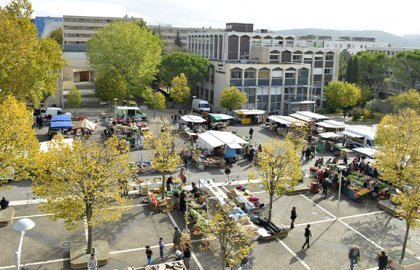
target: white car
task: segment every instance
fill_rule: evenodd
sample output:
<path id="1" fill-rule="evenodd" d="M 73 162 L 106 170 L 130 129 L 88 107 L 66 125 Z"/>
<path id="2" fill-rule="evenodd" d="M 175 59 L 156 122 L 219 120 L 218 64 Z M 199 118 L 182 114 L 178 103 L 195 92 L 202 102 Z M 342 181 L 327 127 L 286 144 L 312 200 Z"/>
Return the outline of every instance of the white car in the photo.
<path id="1" fill-rule="evenodd" d="M 50 107 L 46 108 L 41 108 L 41 115 L 44 119 L 45 118 L 50 115 L 51 115 L 51 117 L 59 115 L 61 115 L 65 114 L 70 116 L 71 118 L 71 113 L 66 112 L 61 109 L 62 108 L 53 107 Z"/>

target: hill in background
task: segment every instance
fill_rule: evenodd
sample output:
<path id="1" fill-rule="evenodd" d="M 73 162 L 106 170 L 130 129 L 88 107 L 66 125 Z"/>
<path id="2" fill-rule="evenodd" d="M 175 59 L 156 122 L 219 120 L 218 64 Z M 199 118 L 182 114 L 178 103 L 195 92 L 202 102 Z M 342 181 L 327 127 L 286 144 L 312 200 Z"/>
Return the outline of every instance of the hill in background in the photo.
<path id="1" fill-rule="evenodd" d="M 372 37 L 379 41 L 386 42 L 390 43 L 392 47 L 415 47 L 420 48 L 420 35 L 410 35 L 400 36 L 389 33 L 383 31 L 375 30 L 364 30 L 362 31 L 344 30 L 318 29 L 314 28 L 307 28 L 303 29 L 297 29 L 277 30 L 276 32 L 284 33 L 285 34 L 298 36 L 309 35 L 325 36 L 338 37 L 344 36 L 361 37 Z"/>

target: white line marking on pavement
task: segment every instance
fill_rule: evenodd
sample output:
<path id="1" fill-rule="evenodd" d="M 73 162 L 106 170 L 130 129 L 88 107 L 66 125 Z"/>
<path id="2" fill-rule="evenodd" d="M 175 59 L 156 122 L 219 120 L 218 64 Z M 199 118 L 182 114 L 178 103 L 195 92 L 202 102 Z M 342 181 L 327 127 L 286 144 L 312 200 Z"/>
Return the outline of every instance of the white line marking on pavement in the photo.
<path id="1" fill-rule="evenodd" d="M 265 190 L 263 191 L 250 192 L 253 194 L 260 194 L 267 193 Z"/>
<path id="2" fill-rule="evenodd" d="M 30 218 L 41 217 L 51 216 L 55 214 L 47 213 L 49 214 L 40 214 L 34 215 L 20 216 L 16 216 L 12 218 L 14 219 Z"/>
<path id="3" fill-rule="evenodd" d="M 116 254 L 120 254 L 133 252 L 145 250 L 147 248 L 143 247 L 139 247 L 139 248 L 128 249 L 124 250 L 111 251 L 109 252 L 111 255 Z M 167 243 L 169 244 L 165 244 L 165 247 L 171 247 L 175 244 L 171 243 Z M 160 247 L 157 245 L 149 247 L 152 249 L 156 249 Z M 198 242 L 202 241 L 199 239 L 195 239 L 197 240 L 191 240 L 192 243 Z"/>
<path id="4" fill-rule="evenodd" d="M 204 270 L 203 266 L 201 264 L 195 255 L 193 251 L 191 251 L 191 256 L 196 263 L 198 267 L 200 270 Z M 167 213 L 167 214 L 170 219 L 172 223 L 175 227 L 179 227 L 178 226 L 175 221 L 171 214 L 169 213 Z"/>
<path id="5" fill-rule="evenodd" d="M 338 218 L 341 219 L 339 220 L 346 219 L 352 218 L 365 216 L 372 215 L 381 213 L 385 213 L 385 211 L 375 211 L 377 212 L 372 212 L 361 214 L 346 216 Z"/>
<path id="6" fill-rule="evenodd" d="M 35 262 L 31 263 L 20 264 L 21 267 L 31 266 L 47 264 L 52 263 L 68 261 L 71 259 L 69 258 L 62 258 L 64 259 L 59 259 L 44 261 Z M 1 266 L 0 268 L 1 270 L 6 269 L 15 269 L 16 267 L 16 265 L 12 265 L 8 266 Z"/>
<path id="7" fill-rule="evenodd" d="M 317 221 L 304 223 L 297 224 L 293 225 L 296 227 L 302 226 L 306 226 L 308 224 L 312 224 L 310 225 L 315 224 L 324 223 L 334 221 L 337 219 L 333 218 L 331 219 L 329 219 Z"/>
<path id="8" fill-rule="evenodd" d="M 312 203 L 319 208 L 325 212 L 332 217 L 336 219 L 337 217 L 327 210 L 316 203 L 314 202 L 310 199 L 309 198 L 302 194 L 300 194 L 301 196 L 307 200 Z"/>
<path id="9" fill-rule="evenodd" d="M 11 201 L 9 204 L 9 206 L 16 206 L 27 205 L 38 204 L 42 202 L 46 202 L 48 200 L 44 199 L 35 199 L 31 200 L 21 200 Z"/>
<path id="10" fill-rule="evenodd" d="M 338 220 L 338 221 L 351 230 L 356 233 L 363 238 L 376 247 L 381 250 L 382 250 L 384 249 L 373 241 L 368 238 L 364 235 L 352 227 L 341 220 Z"/>
<path id="11" fill-rule="evenodd" d="M 303 260 L 298 257 L 296 253 L 289 248 L 283 241 L 278 238 L 276 238 L 281 245 L 282 243 L 282 246 L 298 260 L 305 268 L 309 270 L 311 269 Z"/>

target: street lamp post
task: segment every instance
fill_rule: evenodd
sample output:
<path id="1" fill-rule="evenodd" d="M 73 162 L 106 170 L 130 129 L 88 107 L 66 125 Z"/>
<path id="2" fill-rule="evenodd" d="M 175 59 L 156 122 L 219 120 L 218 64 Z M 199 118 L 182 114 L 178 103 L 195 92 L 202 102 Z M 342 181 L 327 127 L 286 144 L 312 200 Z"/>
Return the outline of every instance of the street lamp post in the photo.
<path id="1" fill-rule="evenodd" d="M 118 99 L 119 98 L 115 98 L 113 99 L 114 101 L 114 118 L 115 120 L 117 116 L 116 107 L 116 103 Z"/>
<path id="2" fill-rule="evenodd" d="M 21 251 L 23 243 L 23 239 L 26 231 L 30 230 L 34 228 L 35 224 L 32 220 L 27 218 L 22 218 L 24 219 L 21 219 L 13 225 L 13 228 L 17 231 L 21 232 L 21 236 L 18 248 L 15 254 L 16 256 L 16 270 L 19 270 L 20 268 Z"/>
<path id="3" fill-rule="evenodd" d="M 185 227 L 184 231 L 187 232 L 189 232 L 188 227 L 188 220 L 189 212 L 188 214 L 189 202 L 189 194 L 192 190 L 192 186 L 188 185 L 186 186 L 184 186 L 183 189 L 186 193 L 186 203 L 185 220 Z"/>
<path id="4" fill-rule="evenodd" d="M 338 165 L 337 167 L 340 172 L 339 181 L 339 186 L 338 197 L 337 214 L 337 220 L 340 216 L 340 208 L 341 192 L 341 181 L 343 173 L 343 170 L 346 169 L 346 166 L 342 165 Z"/>

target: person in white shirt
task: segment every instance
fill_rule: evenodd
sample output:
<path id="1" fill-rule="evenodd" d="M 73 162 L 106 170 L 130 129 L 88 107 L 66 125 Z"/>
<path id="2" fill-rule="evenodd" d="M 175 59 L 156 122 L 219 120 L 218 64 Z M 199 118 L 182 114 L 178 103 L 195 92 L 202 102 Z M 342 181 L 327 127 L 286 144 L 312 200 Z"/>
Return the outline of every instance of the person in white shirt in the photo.
<path id="1" fill-rule="evenodd" d="M 97 259 L 96 258 L 94 253 L 92 253 L 88 261 L 88 270 L 94 270 L 98 269 Z"/>

